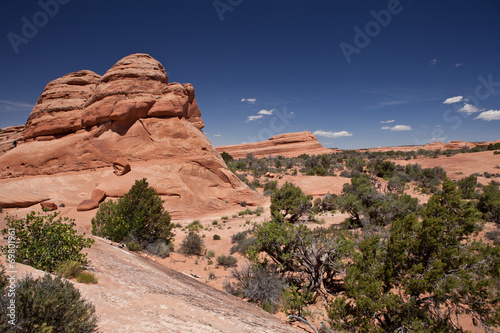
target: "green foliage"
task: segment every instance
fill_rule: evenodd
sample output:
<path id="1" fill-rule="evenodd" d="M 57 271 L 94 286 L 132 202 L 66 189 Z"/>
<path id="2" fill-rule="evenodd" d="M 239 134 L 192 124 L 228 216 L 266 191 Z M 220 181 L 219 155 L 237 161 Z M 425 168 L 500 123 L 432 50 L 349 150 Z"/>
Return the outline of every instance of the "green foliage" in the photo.
<path id="1" fill-rule="evenodd" d="M 394 174 L 396 170 L 396 166 L 394 162 L 383 160 L 384 159 L 380 157 L 371 161 L 368 165 L 368 169 L 374 174 L 378 177 L 380 177 L 386 179 L 390 179 Z"/>
<path id="2" fill-rule="evenodd" d="M 67 260 L 59 265 L 56 269 L 56 273 L 61 275 L 66 278 L 74 278 L 79 274 L 81 273 L 82 269 L 82 265 L 80 262 L 72 260 Z"/>
<path id="3" fill-rule="evenodd" d="M 116 202 L 109 201 L 101 204 L 95 216 L 92 220 L 92 233 L 99 236 L 108 238 L 117 242 L 135 240 L 139 242 L 152 243 L 159 239 L 170 242 L 173 237 L 171 219 L 169 214 L 163 207 L 163 202 L 155 189 L 149 186 L 145 178 L 136 181 L 127 194 Z"/>
<path id="4" fill-rule="evenodd" d="M 221 156 L 226 164 L 227 164 L 235 159 L 230 155 L 230 154 L 226 152 L 222 152 L 221 155 Z"/>
<path id="5" fill-rule="evenodd" d="M 478 209 L 482 212 L 485 218 L 489 221 L 493 221 L 500 225 L 500 189 L 498 183 L 491 181 L 488 186 L 483 187 L 482 192 L 479 196 L 479 200 L 477 205 Z"/>
<path id="6" fill-rule="evenodd" d="M 458 187 L 461 193 L 462 200 L 463 199 L 474 199 L 477 197 L 477 193 L 475 191 L 477 187 L 478 182 L 477 181 L 477 176 L 473 175 L 470 175 L 470 176 L 463 178 L 457 182 Z"/>
<path id="7" fill-rule="evenodd" d="M 136 252 L 144 250 L 141 244 L 137 242 L 132 240 L 133 241 L 130 241 L 126 242 L 126 246 L 129 251 Z"/>
<path id="8" fill-rule="evenodd" d="M 344 184 L 342 195 L 337 198 L 338 205 L 341 210 L 350 214 L 352 218 L 348 222 L 355 227 L 372 225 L 379 226 L 384 226 L 389 224 L 395 219 L 401 218 L 409 214 L 418 210 L 418 199 L 405 194 L 399 195 L 390 193 L 382 194 L 377 192 L 366 173 L 351 179 L 351 184 Z"/>
<path id="9" fill-rule="evenodd" d="M 213 236 L 213 240 L 220 240 L 221 238 L 218 234 L 214 234 Z"/>
<path id="10" fill-rule="evenodd" d="M 218 264 L 224 267 L 231 267 L 236 266 L 237 262 L 238 262 L 237 258 L 234 257 L 230 255 L 226 256 L 225 255 L 221 255 L 216 258 Z"/>
<path id="11" fill-rule="evenodd" d="M 0 264 L 0 291 L 4 289 L 9 283 L 7 279 L 6 270 L 5 266 L 2 264 Z"/>
<path id="12" fill-rule="evenodd" d="M 199 256 L 203 255 L 205 248 L 205 246 L 202 238 L 199 234 L 192 231 L 187 234 L 186 236 L 182 242 L 180 247 L 179 252 L 184 254 L 187 255 L 195 255 Z"/>
<path id="13" fill-rule="evenodd" d="M 302 291 L 293 284 L 289 288 L 284 290 L 283 297 L 283 302 L 284 304 L 282 310 L 287 316 L 293 315 L 301 317 L 309 316 L 312 314 L 309 312 L 304 310 L 304 309 L 308 303 L 312 302 L 313 298 L 313 292 L 306 292 Z"/>
<path id="14" fill-rule="evenodd" d="M 85 283 L 90 284 L 88 283 L 95 284 L 99 281 L 98 280 L 93 273 L 86 271 L 77 275 L 76 278 L 77 282 L 81 283 Z"/>
<path id="15" fill-rule="evenodd" d="M 271 197 L 271 204 L 270 208 L 272 217 L 277 221 L 294 223 L 298 221 L 301 216 L 308 213 L 312 207 L 312 196 L 304 194 L 300 187 L 296 186 L 292 183 L 286 182 L 281 188 L 275 191 Z"/>
<path id="16" fill-rule="evenodd" d="M 47 274 L 45 276 L 36 279 L 28 275 L 18 282 L 15 295 L 15 326 L 9 324 L 8 311 L 0 311 L 0 331 L 5 332 L 67 332 L 84 333 L 97 332 L 97 319 L 94 306 L 82 298 L 79 290 L 74 287 L 71 282 L 62 280 L 59 276 L 54 278 Z M 8 308 L 11 298 L 4 292 L 0 299 L 0 308 L 3 310 Z"/>
<path id="17" fill-rule="evenodd" d="M 25 218 L 17 219 L 11 216 L 7 216 L 7 228 L 3 229 L 1 233 L 7 237 L 12 236 L 8 229 L 15 229 L 15 242 L 16 246 L 15 259 L 16 261 L 30 265 L 35 268 L 53 272 L 61 263 L 70 260 L 76 261 L 83 265 L 87 264 L 86 254 L 79 253 L 85 248 L 90 248 L 94 241 L 93 239 L 85 238 L 85 235 L 77 235 L 77 231 L 73 228 L 75 225 L 74 220 L 67 218 L 61 218 L 58 212 L 50 214 L 43 214 L 31 212 Z M 6 245 L 1 248 L 1 252 L 8 257 L 10 248 Z"/>
<path id="18" fill-rule="evenodd" d="M 359 252 L 353 256 L 353 265 L 349 267 L 345 279 L 346 295 L 335 299 L 327 309 L 332 325 L 337 328 L 355 332 L 393 332 L 400 331 L 439 332 L 464 331 L 457 324 L 455 318 L 464 314 L 472 317 L 474 325 L 500 325 L 498 286 L 500 268 L 500 250 L 470 239 L 477 221 L 477 213 L 471 203 L 460 200 L 460 193 L 452 181 L 444 180 L 442 194 L 432 196 L 422 214 L 421 222 L 415 213 L 393 222 L 391 238 L 382 241 L 378 235 L 370 236 L 360 243 Z"/>

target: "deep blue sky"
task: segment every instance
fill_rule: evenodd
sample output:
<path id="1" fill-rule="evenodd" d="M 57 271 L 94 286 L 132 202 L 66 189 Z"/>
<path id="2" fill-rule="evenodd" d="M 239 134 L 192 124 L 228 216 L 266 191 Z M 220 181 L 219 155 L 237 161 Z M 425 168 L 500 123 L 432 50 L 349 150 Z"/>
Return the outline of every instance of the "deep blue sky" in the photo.
<path id="1" fill-rule="evenodd" d="M 309 130 L 327 147 L 353 148 L 415 144 L 438 140 L 490 141 L 500 139 L 500 2 L 496 0 L 400 0 L 369 1 L 341 0 L 305 1 L 217 0 L 219 4 L 233 4 L 228 11 L 218 14 L 213 1 L 127 0 L 116 1 L 60 0 L 59 12 L 24 43 L 19 45 L 16 53 L 8 36 L 12 33 L 23 36 L 23 16 L 31 23 L 42 9 L 38 1 L 3 0 L 0 13 L 0 127 L 24 124 L 46 83 L 65 74 L 83 69 L 90 69 L 102 75 L 121 58 L 132 53 L 148 53 L 164 64 L 171 82 L 193 83 L 206 127 L 204 131 L 215 146 L 262 140 L 279 133 Z M 384 27 L 377 22 L 371 12 L 387 11 L 389 6 L 392 12 Z M 369 43 L 360 37 L 355 41 L 357 27 L 364 33 L 369 29 Z M 358 46 L 348 62 L 340 46 L 353 49 Z M 483 82 L 493 82 L 485 88 Z"/>

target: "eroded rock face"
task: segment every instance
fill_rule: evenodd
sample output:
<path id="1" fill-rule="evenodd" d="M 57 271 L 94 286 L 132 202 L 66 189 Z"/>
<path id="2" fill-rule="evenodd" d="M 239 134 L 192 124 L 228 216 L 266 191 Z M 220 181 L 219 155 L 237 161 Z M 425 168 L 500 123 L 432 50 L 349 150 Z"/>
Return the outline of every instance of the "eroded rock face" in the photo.
<path id="1" fill-rule="evenodd" d="M 311 155 L 325 154 L 330 154 L 339 150 L 329 149 L 324 147 L 318 142 L 316 137 L 309 131 L 303 131 L 305 132 L 300 132 L 280 134 L 272 137 L 268 140 L 254 143 L 225 146 L 221 146 L 216 148 L 219 153 L 226 152 L 235 158 L 244 158 L 249 153 L 258 158 L 267 157 L 271 155 L 276 156 L 295 157 L 305 153 Z"/>
<path id="2" fill-rule="evenodd" d="M 85 189 L 85 198 L 90 198 L 92 190 L 98 187 L 110 197 L 122 197 L 137 180 L 145 177 L 164 199 L 168 210 L 180 216 L 228 208 L 228 203 L 239 201 L 260 204 L 263 198 L 250 189 L 228 170 L 223 160 L 201 130 L 204 126 L 196 100 L 193 86 L 189 84 L 169 83 L 165 70 L 159 62 L 146 54 L 134 54 L 119 61 L 102 77 L 90 71 L 82 71 L 69 74 L 48 84 L 28 120 L 24 134 L 26 142 L 0 156 L 0 183 L 5 189 L 23 186 L 20 178 L 35 177 L 40 185 L 39 193 L 48 194 L 46 200 L 57 194 L 57 199 L 72 203 L 75 197 L 67 197 L 62 193 L 75 193 L 75 185 Z M 49 179 L 70 172 L 93 172 L 88 179 L 93 185 L 75 183 L 71 186 L 64 183 L 52 186 Z M 87 203 L 79 208 L 85 210 L 95 207 L 95 203 Z M 0 198 L 0 204 L 12 201 L 5 192 L 6 198 Z M 114 165 L 120 178 L 113 174 Z"/>
<path id="3" fill-rule="evenodd" d="M 86 70 L 68 74 L 49 83 L 37 102 L 27 122 L 24 136 L 26 140 L 33 139 L 46 141 L 111 121 L 135 120 L 148 117 L 175 117 L 184 118 L 200 129 L 204 127 L 200 111 L 196 102 L 194 90 L 191 84 L 168 83 L 168 77 L 162 64 L 147 54 L 133 54 L 120 60 L 102 77 L 94 72 Z"/>
<path id="4" fill-rule="evenodd" d="M 75 73 L 71 73 L 64 76 L 49 83 L 40 97 L 28 119 L 24 135 L 25 139 L 29 139 L 37 137 L 58 135 L 72 133 L 82 128 L 82 124 L 81 119 L 86 102 L 91 97 L 101 78 L 100 75 L 88 70 L 84 70 Z"/>
<path id="5" fill-rule="evenodd" d="M 25 128 L 24 124 L 20 126 L 13 126 L 0 129 L 0 155 L 7 151 L 12 149 L 23 143 L 24 143 L 23 138 L 23 133 Z"/>

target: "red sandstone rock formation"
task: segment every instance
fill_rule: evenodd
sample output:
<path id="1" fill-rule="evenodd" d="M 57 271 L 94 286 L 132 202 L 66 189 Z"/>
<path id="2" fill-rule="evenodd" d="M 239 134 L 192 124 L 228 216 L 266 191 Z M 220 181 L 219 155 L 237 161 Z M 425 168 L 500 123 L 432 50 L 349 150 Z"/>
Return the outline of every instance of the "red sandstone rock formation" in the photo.
<path id="1" fill-rule="evenodd" d="M 37 103 L 27 122 L 24 134 L 26 143 L 0 156 L 0 187 L 7 190 L 0 193 L 0 205 L 5 202 L 14 207 L 17 199 L 10 197 L 7 188 L 14 188 L 17 181 L 21 191 L 16 198 L 24 198 L 31 190 L 22 190 L 26 183 L 26 176 L 36 176 L 37 189 L 44 200 L 56 197 L 60 201 L 73 202 L 77 199 L 66 196 L 75 193 L 74 184 L 87 192 L 79 201 L 90 197 L 92 190 L 98 187 L 112 197 L 123 196 L 130 188 L 136 179 L 147 178 L 150 183 L 166 201 L 167 210 L 175 212 L 180 216 L 228 208 L 228 203 L 246 201 L 251 205 L 260 204 L 263 198 L 250 189 L 228 170 L 222 159 L 201 130 L 204 126 L 191 84 L 169 83 L 165 70 L 159 62 L 145 54 L 134 54 L 119 61 L 102 77 L 90 71 L 82 71 L 66 75 L 49 83 Z M 128 161 L 133 170 L 119 177 L 111 174 L 114 161 Z M 84 172 L 91 172 L 82 183 L 72 179 L 78 176 L 70 172 Z M 64 178 L 65 182 L 55 183 L 53 177 Z"/>
<path id="2" fill-rule="evenodd" d="M 216 148 L 219 153 L 226 152 L 235 158 L 243 158 L 249 153 L 253 154 L 256 158 L 268 157 L 271 155 L 275 156 L 279 155 L 287 157 L 295 157 L 305 153 L 310 155 L 327 154 L 337 152 L 338 150 L 324 148 L 317 140 L 315 136 L 311 132 L 305 131 L 306 132 L 289 133 L 277 135 L 270 138 L 269 140 L 255 143 L 243 144 L 237 145 L 221 146 Z"/>

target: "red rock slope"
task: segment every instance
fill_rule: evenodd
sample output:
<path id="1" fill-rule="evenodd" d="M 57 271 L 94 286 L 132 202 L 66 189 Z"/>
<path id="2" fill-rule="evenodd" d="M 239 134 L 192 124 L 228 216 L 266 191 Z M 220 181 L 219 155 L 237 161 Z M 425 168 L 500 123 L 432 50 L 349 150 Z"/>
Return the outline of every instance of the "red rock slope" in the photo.
<path id="1" fill-rule="evenodd" d="M 219 153 L 226 152 L 235 158 L 243 158 L 249 153 L 253 154 L 256 158 L 268 157 L 271 155 L 275 156 L 279 155 L 287 157 L 295 157 L 305 153 L 310 155 L 327 154 L 336 152 L 337 150 L 324 148 L 317 140 L 317 138 L 309 131 L 301 132 L 282 134 L 271 137 L 270 140 L 254 143 L 235 145 L 221 146 L 216 148 Z"/>
<path id="2" fill-rule="evenodd" d="M 90 197 L 90 192 L 95 188 L 105 190 L 108 196 L 122 196 L 136 180 L 146 176 L 164 197 L 168 211 L 176 211 L 179 215 L 203 213 L 214 210 L 227 208 L 228 202 L 246 201 L 250 204 L 258 204 L 263 198 L 250 189 L 228 170 L 223 160 L 200 129 L 204 127 L 192 84 L 169 83 L 165 70 L 159 62 L 147 54 L 134 54 L 119 61 L 102 77 L 90 71 L 82 71 L 69 74 L 48 84 L 29 117 L 24 133 L 25 143 L 0 156 L 0 205 L 7 207 L 26 206 L 32 202 L 22 198 L 35 195 L 41 199 L 57 199 L 69 203 Z M 126 160 L 132 165 L 132 172 L 120 177 L 113 174 L 112 164 L 117 160 Z M 74 199 L 74 193 L 85 193 L 84 198 Z M 76 177 L 84 171 L 85 177 Z"/>

